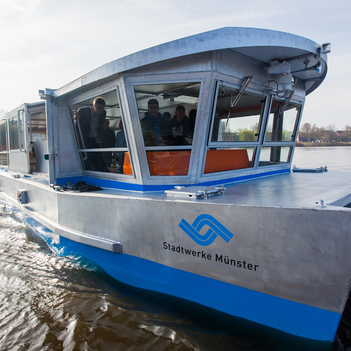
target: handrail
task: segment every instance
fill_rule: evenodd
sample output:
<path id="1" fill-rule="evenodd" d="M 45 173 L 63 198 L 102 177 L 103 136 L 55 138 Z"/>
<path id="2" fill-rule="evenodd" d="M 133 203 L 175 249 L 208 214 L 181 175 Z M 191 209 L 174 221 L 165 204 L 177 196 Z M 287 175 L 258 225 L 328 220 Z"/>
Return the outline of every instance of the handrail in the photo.
<path id="1" fill-rule="evenodd" d="M 112 147 L 110 148 L 100 148 L 82 149 L 78 149 L 79 152 L 115 152 L 113 151 L 120 152 L 124 152 L 128 151 L 128 148 L 126 147 L 122 147 L 114 148 L 116 147 Z M 168 151 L 166 150 L 159 150 L 162 151 Z"/>

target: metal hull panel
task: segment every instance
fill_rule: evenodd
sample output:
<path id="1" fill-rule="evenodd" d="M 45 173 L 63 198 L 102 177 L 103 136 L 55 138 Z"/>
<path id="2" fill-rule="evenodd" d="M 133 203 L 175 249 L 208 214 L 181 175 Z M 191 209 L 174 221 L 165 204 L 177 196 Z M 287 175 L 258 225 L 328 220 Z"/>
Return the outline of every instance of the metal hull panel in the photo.
<path id="1" fill-rule="evenodd" d="M 93 260 L 107 273 L 114 278 L 124 283 L 137 287 L 167 294 L 193 301 L 237 317 L 242 318 L 302 337 L 316 340 L 333 341 L 337 329 L 341 318 L 341 314 L 298 303 L 234 285 L 192 273 L 177 269 L 141 258 L 126 254 L 114 253 L 58 236 L 45 228 L 36 221 L 20 212 L 16 211 L 17 216 L 28 223 L 48 244 L 57 254 L 64 255 L 73 253 L 83 255 Z"/>
<path id="2" fill-rule="evenodd" d="M 109 190 L 94 193 L 64 192 L 55 191 L 49 187 L 24 178 L 14 179 L 5 173 L 0 182 L 3 197 L 51 231 L 41 229 L 39 233 L 58 254 L 75 253 L 85 255 L 96 261 L 108 274 L 125 283 L 191 300 L 227 313 L 307 338 L 322 340 L 333 340 L 349 293 L 351 242 L 348 237 L 351 220 L 349 209 L 330 206 L 326 208 L 289 207 L 240 204 L 242 197 L 254 203 L 256 197 L 281 204 L 283 197 L 268 198 L 273 185 L 277 194 L 283 195 L 279 188 L 286 189 L 287 181 L 299 179 L 297 175 L 273 177 L 227 187 L 227 194 L 199 201 L 168 198 L 165 193 L 147 194 Z M 22 205 L 16 204 L 16 192 L 20 188 L 28 191 L 28 204 Z M 301 202 L 301 192 L 288 193 L 290 207 L 293 195 Z M 123 253 L 112 252 L 118 242 L 122 243 Z M 56 211 L 56 216 L 48 210 L 49 206 Z M 254 196 L 249 193 L 249 187 L 254 189 Z"/>

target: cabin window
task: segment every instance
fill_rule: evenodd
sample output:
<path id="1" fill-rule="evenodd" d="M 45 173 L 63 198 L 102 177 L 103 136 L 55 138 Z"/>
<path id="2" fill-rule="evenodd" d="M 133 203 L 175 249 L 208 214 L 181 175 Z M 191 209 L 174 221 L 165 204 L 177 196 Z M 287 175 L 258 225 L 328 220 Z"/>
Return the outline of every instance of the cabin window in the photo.
<path id="1" fill-rule="evenodd" d="M 293 142 L 295 139 L 298 117 L 299 117 L 300 108 L 298 105 L 290 103 L 286 106 L 284 101 L 273 100 L 270 114 L 268 120 L 266 133 L 265 138 L 265 142 L 273 142 L 278 141 L 289 142 Z"/>
<path id="2" fill-rule="evenodd" d="M 28 126 L 28 131 L 30 142 L 39 142 L 46 141 L 47 139 L 46 118 L 45 108 L 43 107 L 42 109 L 38 110 L 37 109 L 33 111 L 30 110 L 28 111 L 29 117 L 27 122 Z"/>
<path id="3" fill-rule="evenodd" d="M 74 123 L 77 142 L 83 169 L 89 171 L 106 172 L 118 174 L 133 175 L 129 154 L 127 133 L 125 129 L 119 101 L 117 91 L 113 90 L 99 96 L 105 101 L 105 109 L 101 109 L 101 113 L 94 118 L 92 114 L 92 110 L 95 97 L 74 104 L 70 106 L 72 116 Z M 79 115 L 79 118 L 75 118 L 74 115 Z"/>
<path id="4" fill-rule="evenodd" d="M 211 137 L 211 142 L 258 142 L 258 132 L 263 108 L 265 100 L 263 96 L 254 94 L 244 93 L 234 106 L 231 109 L 230 106 L 236 98 L 239 93 L 239 90 L 219 85 L 216 104 L 212 126 Z"/>
<path id="5" fill-rule="evenodd" d="M 205 174 L 249 168 L 254 166 L 254 160 L 259 140 L 259 133 L 264 106 L 266 100 L 265 96 L 244 92 L 239 99 L 239 90 L 225 85 L 219 85 L 217 90 L 207 151 L 204 170 Z"/>
<path id="6" fill-rule="evenodd" d="M 15 150 L 24 149 L 24 131 L 23 126 L 24 112 L 23 110 L 19 110 L 17 115 L 10 118 L 9 119 L 9 134 L 10 146 L 10 150 Z"/>
<path id="7" fill-rule="evenodd" d="M 135 96 L 139 114 L 140 126 L 148 164 L 149 170 L 151 176 L 168 176 L 187 175 L 189 167 L 191 150 L 193 142 L 193 136 L 195 128 L 197 105 L 201 84 L 198 82 L 183 82 L 179 83 L 136 85 L 134 86 Z"/>
<path id="8" fill-rule="evenodd" d="M 293 103 L 274 99 L 272 103 L 271 110 L 267 120 L 267 124 L 263 146 L 261 149 L 258 166 L 263 166 L 274 165 L 284 163 L 289 163 L 292 150 L 292 146 L 295 140 L 297 126 L 300 114 L 301 106 Z M 290 146 L 286 144 L 290 142 Z"/>
<path id="9" fill-rule="evenodd" d="M 268 147 L 262 147 L 259 159 L 259 166 L 264 166 L 278 164 L 283 163 L 287 163 L 289 162 L 292 149 L 292 147 L 284 146 L 272 146 Z"/>
<path id="10" fill-rule="evenodd" d="M 8 165 L 7 146 L 7 139 L 6 134 L 7 136 L 6 121 L 4 120 L 0 122 L 0 164 L 1 166 Z"/>

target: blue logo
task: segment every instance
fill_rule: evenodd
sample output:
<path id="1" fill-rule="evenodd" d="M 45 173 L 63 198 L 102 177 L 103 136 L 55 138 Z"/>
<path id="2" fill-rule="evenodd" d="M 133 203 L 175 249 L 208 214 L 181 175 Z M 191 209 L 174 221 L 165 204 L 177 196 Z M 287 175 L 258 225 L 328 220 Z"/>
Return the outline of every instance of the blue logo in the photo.
<path id="1" fill-rule="evenodd" d="M 219 236 L 223 238 L 227 243 L 231 240 L 234 235 L 213 217 L 207 214 L 203 214 L 198 216 L 195 220 L 191 226 L 186 220 L 182 219 L 179 226 L 184 232 L 198 244 L 202 246 L 208 246 L 212 244 L 215 239 Z M 200 234 L 201 229 L 207 225 L 209 228 L 205 234 Z"/>

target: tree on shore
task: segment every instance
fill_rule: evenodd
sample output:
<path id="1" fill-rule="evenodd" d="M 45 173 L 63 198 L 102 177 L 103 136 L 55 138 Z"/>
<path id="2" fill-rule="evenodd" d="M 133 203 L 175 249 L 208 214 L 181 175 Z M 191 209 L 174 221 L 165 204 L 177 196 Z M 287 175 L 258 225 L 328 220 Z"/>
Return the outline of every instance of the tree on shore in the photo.
<path id="1" fill-rule="evenodd" d="M 300 129 L 299 133 L 300 137 L 300 141 L 302 139 L 307 142 L 311 142 L 314 141 L 314 133 L 315 133 L 317 129 L 316 124 L 305 123 Z"/>
<path id="2" fill-rule="evenodd" d="M 306 123 L 299 129 L 299 140 L 302 142 L 351 142 L 351 126 L 346 125 L 344 130 L 336 130 L 335 124 L 328 125 L 325 129 L 325 127 L 318 128 L 315 124 Z"/>

